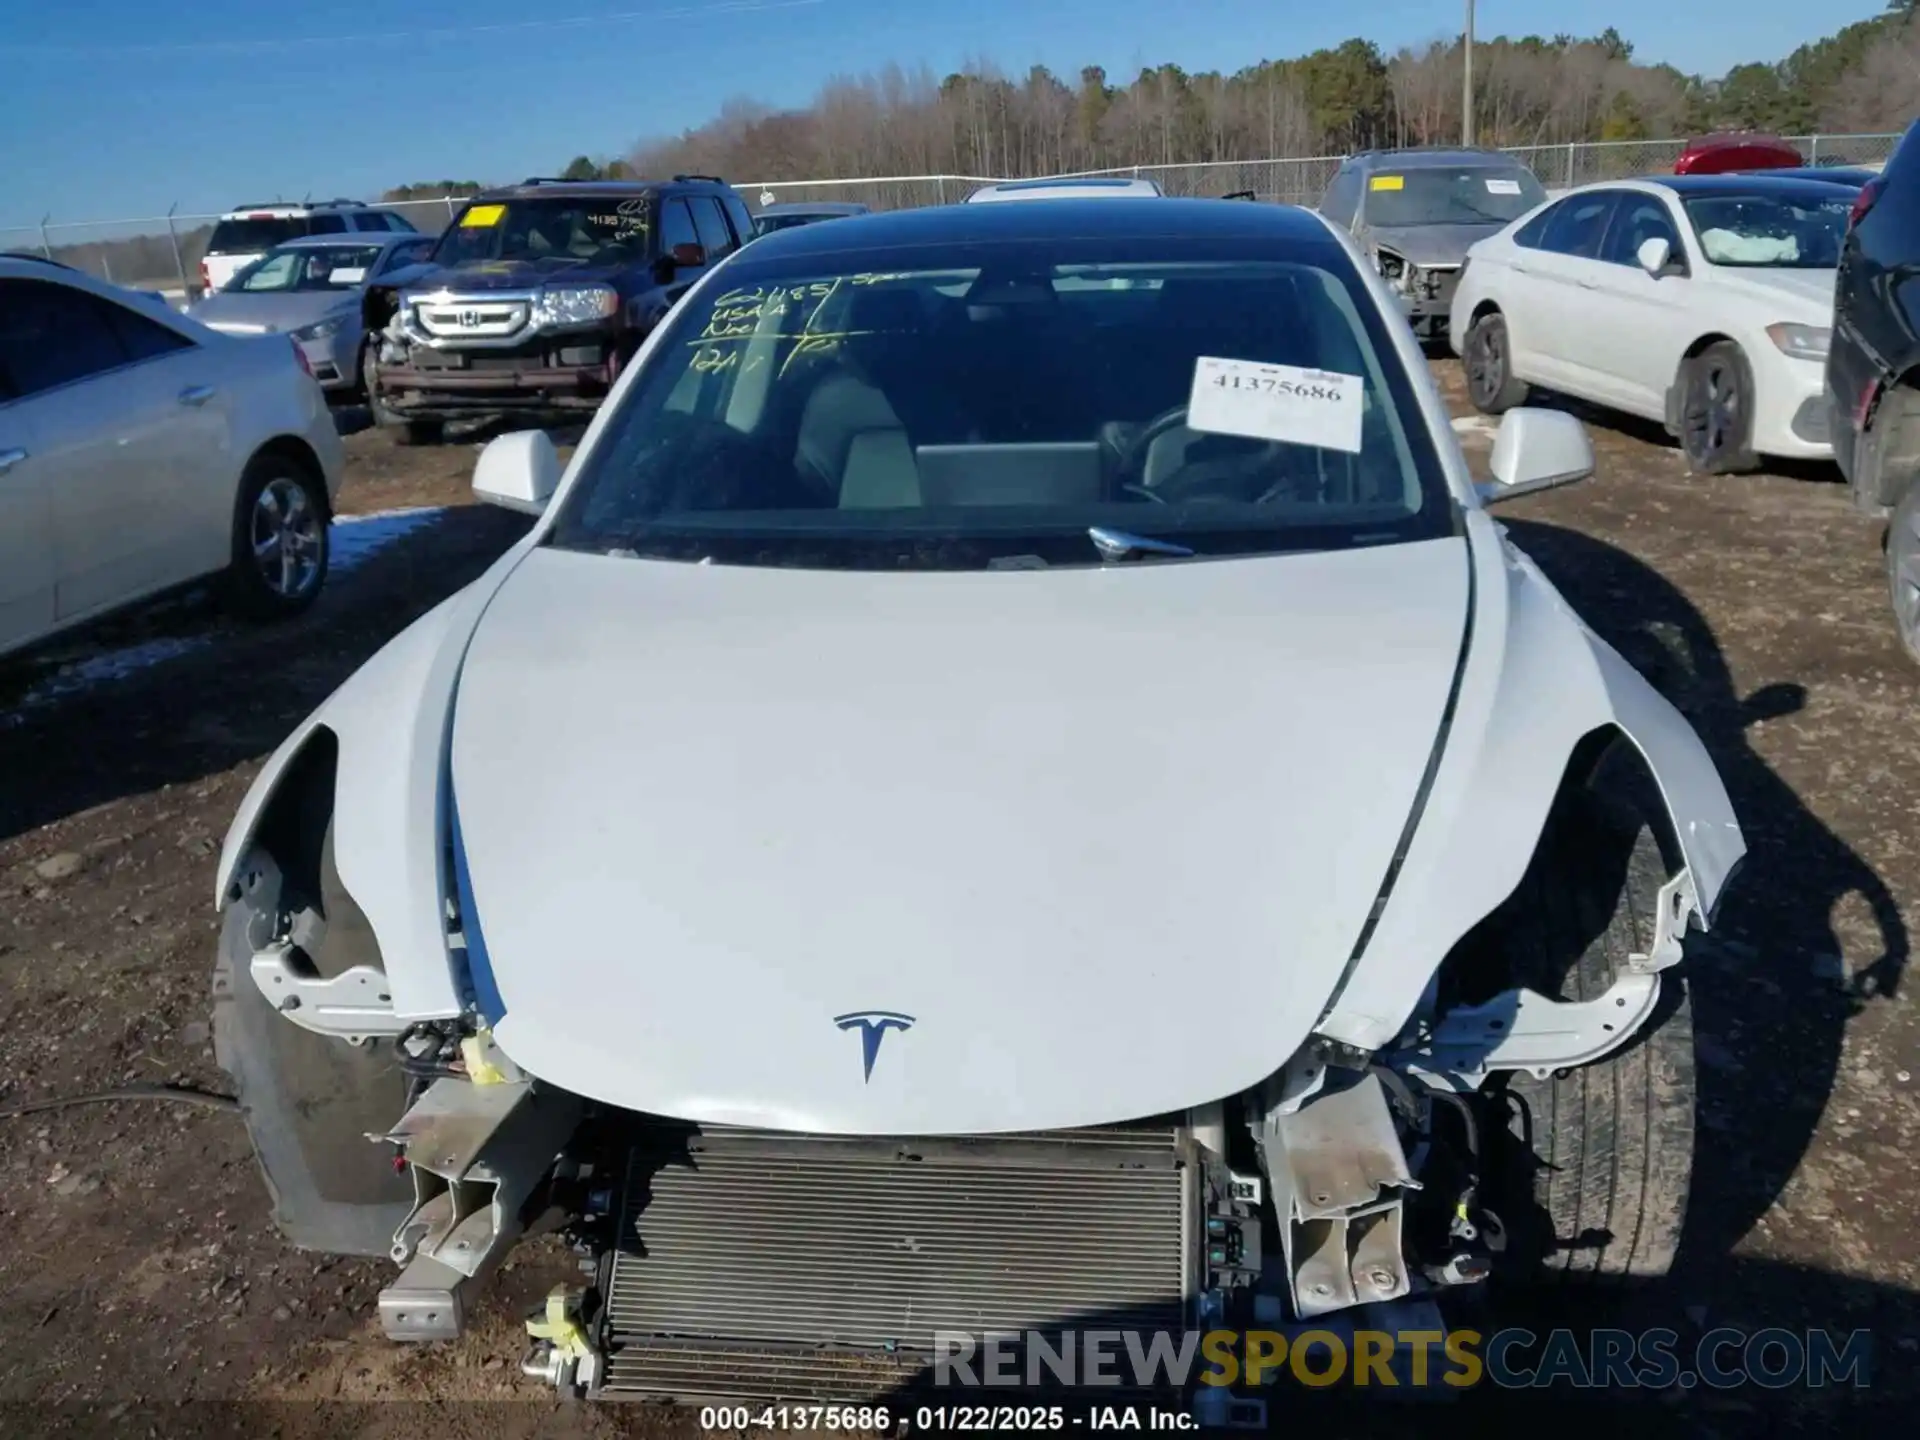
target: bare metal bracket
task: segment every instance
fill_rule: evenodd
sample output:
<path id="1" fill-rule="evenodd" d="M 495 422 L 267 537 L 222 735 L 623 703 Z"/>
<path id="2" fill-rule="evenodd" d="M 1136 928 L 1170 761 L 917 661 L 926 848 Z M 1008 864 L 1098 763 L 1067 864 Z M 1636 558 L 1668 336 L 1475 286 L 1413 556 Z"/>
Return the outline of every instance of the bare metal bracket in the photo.
<path id="1" fill-rule="evenodd" d="M 1411 1173 L 1378 1076 L 1367 1073 L 1349 1088 L 1318 1092 L 1292 1113 L 1270 1112 L 1265 1131 L 1267 1166 L 1283 1221 L 1284 1250 L 1297 1314 L 1303 1319 L 1355 1305 L 1393 1300 L 1411 1290 L 1402 1247 L 1404 1193 L 1420 1188 Z"/>
<path id="2" fill-rule="evenodd" d="M 398 1035 L 406 1025 L 395 1013 L 386 974 L 373 966 L 356 966 L 335 977 L 321 977 L 304 956 L 316 942 L 312 927 L 320 923 L 308 915 L 291 920 L 281 914 L 282 872 L 266 851 L 256 848 L 247 855 L 238 880 L 252 913 L 247 936 L 252 982 L 281 1016 L 308 1030 L 357 1043 L 369 1037 Z"/>
<path id="3" fill-rule="evenodd" d="M 523 1209 L 571 1137 L 582 1110 L 577 1096 L 523 1082 L 485 1085 L 447 1077 L 436 1081 L 387 1136 L 375 1137 L 402 1148 L 416 1189 L 414 1207 L 395 1234 L 391 1256 L 406 1272 L 379 1297 L 383 1325 L 390 1339 L 448 1339 L 463 1324 L 465 1291 L 492 1272 L 523 1232 Z"/>
<path id="4" fill-rule="evenodd" d="M 371 966 L 355 966 L 331 978 L 322 978 L 297 966 L 291 944 L 278 941 L 254 953 L 249 969 L 254 984 L 283 1017 L 311 1031 L 348 1040 L 400 1034 L 406 1024 L 395 1013 L 385 973 Z"/>
<path id="5" fill-rule="evenodd" d="M 1634 1035 L 1654 1010 L 1662 987 L 1656 970 L 1623 973 L 1605 993 L 1591 1001 L 1558 1001 L 1525 988 L 1507 991 L 1480 1005 L 1455 1008 L 1440 1019 L 1424 1046 L 1392 1056 L 1395 1066 L 1439 1086 L 1462 1091 L 1476 1090 L 1489 1074 L 1499 1071 L 1526 1071 L 1541 1078 L 1561 1068 L 1578 1068 L 1604 1057 Z"/>

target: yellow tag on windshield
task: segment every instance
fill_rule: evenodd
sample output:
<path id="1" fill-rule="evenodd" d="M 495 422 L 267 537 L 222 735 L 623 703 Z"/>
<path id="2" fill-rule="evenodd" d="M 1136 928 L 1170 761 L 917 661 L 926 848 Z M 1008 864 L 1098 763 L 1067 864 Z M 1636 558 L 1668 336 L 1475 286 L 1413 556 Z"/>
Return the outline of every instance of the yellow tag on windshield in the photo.
<path id="1" fill-rule="evenodd" d="M 462 227 L 485 228 L 498 224 L 504 214 L 505 205 L 494 204 L 471 207 L 463 216 L 460 223 Z"/>
<path id="2" fill-rule="evenodd" d="M 1398 191 L 1404 189 L 1404 177 L 1399 175 L 1374 175 L 1370 181 L 1370 189 L 1376 191 Z"/>

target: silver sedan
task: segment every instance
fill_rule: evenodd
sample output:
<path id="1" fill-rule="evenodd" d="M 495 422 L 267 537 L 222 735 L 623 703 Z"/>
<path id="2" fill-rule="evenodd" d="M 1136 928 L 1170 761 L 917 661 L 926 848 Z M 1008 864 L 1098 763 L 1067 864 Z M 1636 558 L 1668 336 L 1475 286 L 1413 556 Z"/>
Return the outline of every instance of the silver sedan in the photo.
<path id="1" fill-rule="evenodd" d="M 235 335 L 284 333 L 300 346 L 316 379 L 329 394 L 356 395 L 363 391 L 361 361 L 365 348 L 361 314 L 362 291 L 370 281 L 406 280 L 422 270 L 436 240 L 431 235 L 369 234 L 295 239 L 275 248 L 239 272 L 222 288 L 189 307 L 187 314 L 213 329 Z"/>

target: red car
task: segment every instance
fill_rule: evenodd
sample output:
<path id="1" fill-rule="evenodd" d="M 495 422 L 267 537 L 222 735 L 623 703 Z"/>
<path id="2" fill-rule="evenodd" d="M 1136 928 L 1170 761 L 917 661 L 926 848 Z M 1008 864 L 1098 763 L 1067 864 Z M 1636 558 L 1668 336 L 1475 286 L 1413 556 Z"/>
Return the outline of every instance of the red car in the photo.
<path id="1" fill-rule="evenodd" d="M 1714 134 L 1690 141 L 1674 166 L 1674 174 L 1712 174 L 1805 166 L 1806 161 L 1794 147 L 1778 136 L 1746 132 Z"/>

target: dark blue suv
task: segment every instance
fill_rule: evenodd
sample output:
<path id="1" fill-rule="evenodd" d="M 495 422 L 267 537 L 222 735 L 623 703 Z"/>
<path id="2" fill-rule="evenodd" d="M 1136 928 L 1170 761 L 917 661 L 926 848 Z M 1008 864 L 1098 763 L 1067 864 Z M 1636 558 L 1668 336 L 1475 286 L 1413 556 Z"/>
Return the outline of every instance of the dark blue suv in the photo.
<path id="1" fill-rule="evenodd" d="M 1886 549 L 1891 601 L 1898 634 L 1910 654 L 1920 663 L 1920 121 L 1914 122 L 1902 138 L 1881 174 L 1864 185 L 1856 198 L 1836 280 L 1835 309 L 1826 380 L 1834 454 L 1858 506 L 1868 514 L 1889 516 Z"/>

